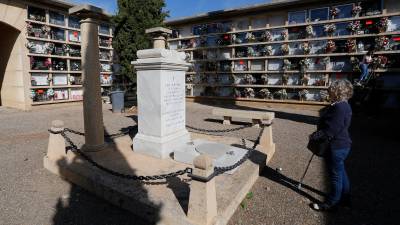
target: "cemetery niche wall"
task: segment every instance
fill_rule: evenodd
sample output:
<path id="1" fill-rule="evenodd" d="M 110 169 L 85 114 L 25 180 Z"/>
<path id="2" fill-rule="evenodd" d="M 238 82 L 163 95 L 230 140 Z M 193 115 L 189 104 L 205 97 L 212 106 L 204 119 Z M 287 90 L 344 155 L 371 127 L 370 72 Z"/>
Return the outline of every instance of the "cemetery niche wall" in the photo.
<path id="1" fill-rule="evenodd" d="M 6 93 L 1 95 L 15 98 L 7 102 L 6 106 L 28 110 L 33 106 L 38 105 L 77 101 L 82 101 L 82 94 L 81 47 L 80 20 L 68 14 L 68 9 L 74 6 L 73 4 L 53 0 L 45 1 L 27 1 L 17 0 L 0 3 L 1 8 L 9 11 L 3 11 L 5 16 L 1 22 L 19 25 L 21 31 L 18 35 L 17 40 L 10 58 L 13 63 L 8 63 L 13 65 L 20 61 L 24 65 L 19 67 L 11 79 L 0 80 L 5 83 L 1 87 L 7 87 Z M 102 21 L 99 26 L 98 36 L 101 44 L 99 56 L 103 69 L 98 76 L 102 83 L 103 94 L 107 95 L 110 90 L 115 74 L 112 66 L 118 63 L 111 45 L 113 37 L 113 28 L 108 22 Z M 13 55 L 21 55 L 21 59 L 16 60 Z M 17 82 L 19 88 L 15 88 Z M 21 73 L 21 77 L 16 78 Z"/>
<path id="2" fill-rule="evenodd" d="M 360 62 L 368 50 L 375 50 L 371 76 L 379 76 L 386 81 L 382 89 L 394 89 L 390 82 L 398 83 L 399 77 L 392 77 L 400 71 L 398 64 L 400 49 L 400 7 L 392 1 L 339 1 L 339 3 L 323 3 L 312 1 L 306 4 L 299 1 L 280 7 L 276 4 L 267 4 L 239 9 L 238 13 L 252 15 L 247 17 L 221 11 L 218 15 L 196 16 L 166 22 L 175 29 L 169 40 L 169 48 L 184 52 L 188 55 L 189 62 L 193 63 L 193 68 L 187 72 L 187 98 L 195 98 L 232 99 L 236 100 L 303 104 L 312 105 L 328 105 L 326 94 L 327 88 L 335 79 L 348 79 L 352 81 L 359 78 L 360 74 L 357 62 Z M 400 90 L 398 84 L 395 89 Z"/>

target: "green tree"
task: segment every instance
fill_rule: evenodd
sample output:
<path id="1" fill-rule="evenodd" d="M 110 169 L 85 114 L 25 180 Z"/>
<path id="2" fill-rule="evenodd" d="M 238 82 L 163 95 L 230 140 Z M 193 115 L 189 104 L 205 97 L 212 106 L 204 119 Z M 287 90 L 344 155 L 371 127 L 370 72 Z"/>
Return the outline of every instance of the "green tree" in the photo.
<path id="1" fill-rule="evenodd" d="M 121 75 L 129 78 L 129 79 L 136 87 L 136 74 L 131 63 L 133 61 L 137 58 L 136 54 L 138 50 L 147 49 L 152 46 L 151 38 L 145 33 L 146 29 L 163 25 L 164 20 L 168 15 L 168 13 L 163 11 L 165 4 L 164 0 L 118 0 L 118 12 L 113 18 L 113 22 L 115 27 L 113 43 L 113 47 L 116 53 L 119 57 L 119 61 L 121 66 Z"/>

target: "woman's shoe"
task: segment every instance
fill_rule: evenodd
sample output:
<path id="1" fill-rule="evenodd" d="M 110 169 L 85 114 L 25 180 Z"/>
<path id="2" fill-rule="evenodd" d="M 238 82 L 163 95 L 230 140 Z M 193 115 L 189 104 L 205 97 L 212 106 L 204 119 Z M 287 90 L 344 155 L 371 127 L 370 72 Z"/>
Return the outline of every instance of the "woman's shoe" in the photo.
<path id="1" fill-rule="evenodd" d="M 330 205 L 326 203 L 312 203 L 310 206 L 313 210 L 318 211 L 336 211 L 337 209 L 337 205 Z"/>

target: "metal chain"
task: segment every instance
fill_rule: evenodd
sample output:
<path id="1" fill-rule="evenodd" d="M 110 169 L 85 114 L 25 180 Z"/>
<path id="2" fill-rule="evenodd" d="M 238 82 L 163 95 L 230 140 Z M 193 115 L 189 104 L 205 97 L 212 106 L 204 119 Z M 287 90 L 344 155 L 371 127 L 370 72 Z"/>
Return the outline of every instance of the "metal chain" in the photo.
<path id="1" fill-rule="evenodd" d="M 248 150 L 246 153 L 240 160 L 233 164 L 229 166 L 223 167 L 214 167 L 214 174 L 217 175 L 224 173 L 224 172 L 232 170 L 244 163 L 250 156 L 255 149 L 259 143 L 263 132 L 265 128 L 266 127 L 262 127 L 262 128 L 260 131 L 259 135 L 255 141 L 252 148 L 247 148 L 246 145 L 245 139 L 242 139 L 242 143 L 243 147 L 244 148 Z"/>
<path id="2" fill-rule="evenodd" d="M 131 129 L 126 130 L 128 131 L 121 131 L 123 132 L 113 134 L 105 135 L 104 136 L 109 138 L 122 136 L 130 133 Z M 82 132 L 78 132 L 80 131 L 73 130 L 69 128 L 65 128 L 64 131 L 67 132 L 68 132 L 82 136 L 86 135 Z"/>
<path id="3" fill-rule="evenodd" d="M 183 170 L 179 170 L 171 173 L 158 175 L 148 176 L 141 176 L 125 174 L 109 169 L 99 164 L 79 149 L 73 142 L 65 133 L 68 132 L 80 135 L 84 135 L 84 133 L 65 128 L 64 130 L 56 132 L 51 130 L 48 131 L 53 134 L 61 134 L 66 141 L 70 145 L 70 149 L 78 154 L 94 166 L 114 176 L 120 177 L 125 179 L 147 181 L 151 181 L 175 177 L 186 174 L 192 174 L 192 168 L 188 167 Z M 263 127 L 254 143 L 252 148 L 247 148 L 245 139 L 242 139 L 243 148 L 248 150 L 244 156 L 240 160 L 233 164 L 229 166 L 223 167 L 215 167 L 213 176 L 216 176 L 225 172 L 232 170 L 236 168 L 242 164 L 248 159 L 259 143 L 263 132 L 265 128 Z M 186 126 L 191 129 L 198 130 L 204 132 L 229 132 L 243 129 L 249 127 L 248 125 L 242 127 L 224 130 L 210 130 L 197 128 Z"/>
<path id="4" fill-rule="evenodd" d="M 216 129 L 212 130 L 213 129 L 208 129 L 198 128 L 187 125 L 185 126 L 188 128 L 197 131 L 209 133 L 224 133 L 236 131 L 244 129 L 251 127 L 252 127 L 252 124 L 248 124 L 250 125 L 245 125 L 240 127 L 234 128 L 225 129 L 221 130 Z"/>
<path id="5" fill-rule="evenodd" d="M 50 130 L 49 131 L 50 133 L 57 134 L 61 134 L 68 144 L 69 144 L 71 149 L 78 154 L 83 158 L 94 166 L 101 170 L 114 176 L 120 177 L 125 179 L 145 181 L 151 181 L 169 178 L 171 177 L 175 177 L 186 174 L 191 174 L 192 172 L 192 168 L 188 167 L 183 170 L 179 170 L 171 173 L 158 175 L 148 176 L 141 176 L 119 173 L 121 172 L 114 171 L 101 165 L 96 162 L 90 157 L 80 150 L 66 134 L 65 131 L 67 131 L 73 133 L 70 129 L 67 128 L 61 131 L 57 132 Z"/>

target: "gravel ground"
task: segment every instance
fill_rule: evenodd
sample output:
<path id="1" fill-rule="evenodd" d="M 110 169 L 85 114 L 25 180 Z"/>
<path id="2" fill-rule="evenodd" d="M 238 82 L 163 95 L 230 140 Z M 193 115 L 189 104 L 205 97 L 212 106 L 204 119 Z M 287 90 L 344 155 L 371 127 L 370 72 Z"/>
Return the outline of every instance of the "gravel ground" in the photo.
<path id="1" fill-rule="evenodd" d="M 232 218 L 229 224 L 324 224 L 375 225 L 398 224 L 400 189 L 399 190 L 400 174 L 397 166 L 400 158 L 398 148 L 400 140 L 397 132 L 389 132 L 390 127 L 397 128 L 400 124 L 391 120 L 369 120 L 362 116 L 354 117 L 352 132 L 354 143 L 353 150 L 347 162 L 349 175 L 353 184 L 354 206 L 352 211 L 340 210 L 335 213 L 316 213 L 307 206 L 313 199 L 322 200 L 323 192 L 328 191 L 323 160 L 314 158 L 301 190 L 296 189 L 293 185 L 301 176 L 311 155 L 305 148 L 307 135 L 315 129 L 316 116 L 314 112 L 297 110 L 277 110 L 273 128 L 274 140 L 277 145 L 275 156 L 251 190 L 253 196 L 243 201 L 243 207 L 239 207 Z M 47 130 L 54 119 L 64 120 L 67 127 L 83 131 L 82 108 L 80 104 L 65 106 L 43 106 L 30 112 L 26 112 L 0 107 L 0 163 L 2 171 L 0 175 L 0 224 L 144 224 L 148 224 L 129 213 L 113 206 L 83 190 L 60 179 L 43 168 L 42 159 L 46 152 L 48 137 Z M 187 124 L 208 129 L 222 129 L 227 127 L 215 121 L 211 114 L 212 106 L 194 103 L 187 103 Z M 104 106 L 104 121 L 107 133 L 112 134 L 136 125 L 136 117 L 128 114 L 112 114 L 108 106 Z M 245 130 L 233 132 L 225 135 L 255 139 L 259 129 L 249 128 Z M 283 168 L 281 173 L 275 172 L 277 167 Z M 260 110 L 247 107 L 238 107 L 242 109 Z M 231 127 L 241 126 L 239 122 Z M 82 139 L 74 139 L 82 144 Z"/>

